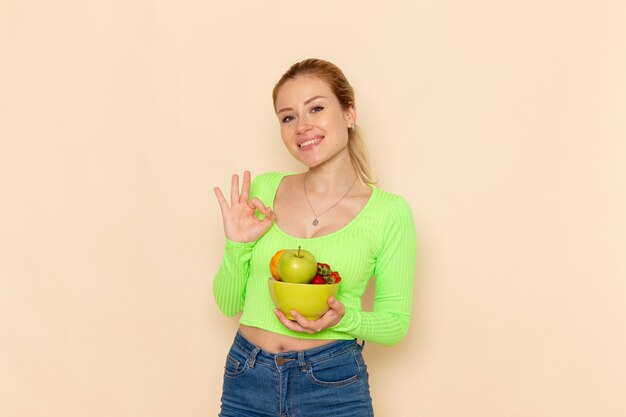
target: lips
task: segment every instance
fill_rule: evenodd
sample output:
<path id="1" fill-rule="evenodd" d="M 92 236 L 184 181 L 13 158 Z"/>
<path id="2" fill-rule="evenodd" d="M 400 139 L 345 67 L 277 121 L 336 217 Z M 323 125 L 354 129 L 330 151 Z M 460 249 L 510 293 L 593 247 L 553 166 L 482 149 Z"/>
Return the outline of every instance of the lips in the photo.
<path id="1" fill-rule="evenodd" d="M 324 139 L 324 136 L 321 135 L 313 137 L 304 139 L 303 141 L 298 144 L 298 147 L 302 149 L 306 149 L 312 147 L 316 145 Z"/>

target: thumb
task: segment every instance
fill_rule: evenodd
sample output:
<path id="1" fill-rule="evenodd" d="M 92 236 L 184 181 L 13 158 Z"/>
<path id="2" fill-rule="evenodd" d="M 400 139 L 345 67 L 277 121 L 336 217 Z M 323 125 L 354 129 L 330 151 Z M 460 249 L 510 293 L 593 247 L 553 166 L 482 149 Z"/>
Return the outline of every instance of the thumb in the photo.
<path id="1" fill-rule="evenodd" d="M 265 213 L 264 212 L 265 217 L 271 221 L 274 221 L 276 217 L 275 213 L 273 211 L 270 207 L 267 207 Z"/>
<path id="2" fill-rule="evenodd" d="M 329 297 L 328 301 L 328 305 L 331 309 L 343 314 L 343 313 L 345 306 L 334 297 Z"/>
<path id="3" fill-rule="evenodd" d="M 276 218 L 276 217 L 273 211 L 272 210 L 268 208 L 264 218 L 261 221 L 262 225 L 263 223 L 266 228 L 269 228 L 274 222 Z"/>

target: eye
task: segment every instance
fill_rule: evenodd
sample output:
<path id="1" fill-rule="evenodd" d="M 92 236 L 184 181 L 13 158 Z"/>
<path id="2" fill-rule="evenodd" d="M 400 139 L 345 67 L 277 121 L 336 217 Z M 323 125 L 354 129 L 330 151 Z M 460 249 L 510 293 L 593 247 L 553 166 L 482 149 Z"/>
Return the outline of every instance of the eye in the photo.
<path id="1" fill-rule="evenodd" d="M 283 116 L 282 121 L 283 123 L 287 123 L 295 118 L 291 115 L 288 115 L 284 117 Z"/>
<path id="2" fill-rule="evenodd" d="M 318 112 L 323 110 L 325 108 L 322 106 L 315 106 L 311 108 L 311 112 L 314 113 Z"/>

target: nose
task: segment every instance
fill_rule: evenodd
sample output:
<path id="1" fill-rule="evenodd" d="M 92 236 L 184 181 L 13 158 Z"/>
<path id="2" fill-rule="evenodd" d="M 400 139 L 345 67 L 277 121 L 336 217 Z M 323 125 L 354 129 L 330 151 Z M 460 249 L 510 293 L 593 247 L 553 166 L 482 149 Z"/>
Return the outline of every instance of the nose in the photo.
<path id="1" fill-rule="evenodd" d="M 298 118 L 297 120 L 296 133 L 301 134 L 306 132 L 312 128 L 312 125 L 304 118 Z"/>

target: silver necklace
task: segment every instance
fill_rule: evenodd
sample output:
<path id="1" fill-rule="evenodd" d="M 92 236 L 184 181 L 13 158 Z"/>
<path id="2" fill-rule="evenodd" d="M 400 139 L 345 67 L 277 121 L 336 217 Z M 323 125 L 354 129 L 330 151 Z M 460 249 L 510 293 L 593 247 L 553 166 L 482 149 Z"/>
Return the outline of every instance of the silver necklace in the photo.
<path id="1" fill-rule="evenodd" d="M 329 211 L 340 203 L 349 193 L 353 187 L 356 182 L 357 176 L 351 185 L 344 195 L 340 199 L 327 209 L 320 214 L 316 214 L 312 206 L 308 197 L 307 190 L 306 182 L 308 174 L 308 170 L 305 174 L 304 183 L 304 187 L 305 197 L 310 208 L 315 217 L 312 223 L 313 226 L 318 226 L 319 222 L 319 218 L 324 214 Z"/>

